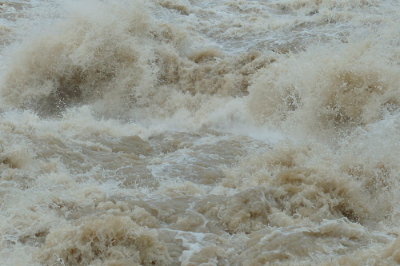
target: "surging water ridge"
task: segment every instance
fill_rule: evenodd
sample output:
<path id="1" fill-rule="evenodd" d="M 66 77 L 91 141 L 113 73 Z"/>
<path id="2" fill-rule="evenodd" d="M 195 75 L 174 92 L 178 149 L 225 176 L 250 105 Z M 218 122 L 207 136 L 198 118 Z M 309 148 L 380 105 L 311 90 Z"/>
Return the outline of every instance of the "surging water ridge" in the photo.
<path id="1" fill-rule="evenodd" d="M 338 265 L 398 265 L 400 260 L 400 6 L 397 0 L 220 0 L 51 0 L 19 1 L 0 2 L 0 265 L 181 265 L 185 266 Z"/>

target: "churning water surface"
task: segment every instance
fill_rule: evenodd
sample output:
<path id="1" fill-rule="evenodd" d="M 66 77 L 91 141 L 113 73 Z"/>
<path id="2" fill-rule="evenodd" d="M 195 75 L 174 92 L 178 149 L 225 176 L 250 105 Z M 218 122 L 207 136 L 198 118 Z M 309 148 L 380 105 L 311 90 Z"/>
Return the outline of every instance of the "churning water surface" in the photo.
<path id="1" fill-rule="evenodd" d="M 400 260 L 400 6 L 396 0 L 125 0 L 23 0 L 0 2 L 0 265 L 101 265 L 115 266 L 148 265 L 221 266 L 302 265 L 398 265 Z"/>

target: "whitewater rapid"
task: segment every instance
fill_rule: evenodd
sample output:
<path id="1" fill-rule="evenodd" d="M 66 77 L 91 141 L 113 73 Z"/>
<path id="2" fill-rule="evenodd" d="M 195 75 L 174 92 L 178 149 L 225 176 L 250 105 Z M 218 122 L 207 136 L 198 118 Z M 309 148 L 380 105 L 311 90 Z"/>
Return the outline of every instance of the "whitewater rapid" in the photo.
<path id="1" fill-rule="evenodd" d="M 261 0 L 257 1 L 205 0 L 48 0 L 0 2 L 0 265 L 178 265 L 191 266 L 232 265 L 243 266 L 283 265 L 398 265 L 400 261 L 400 24 L 400 4 L 394 0 Z"/>

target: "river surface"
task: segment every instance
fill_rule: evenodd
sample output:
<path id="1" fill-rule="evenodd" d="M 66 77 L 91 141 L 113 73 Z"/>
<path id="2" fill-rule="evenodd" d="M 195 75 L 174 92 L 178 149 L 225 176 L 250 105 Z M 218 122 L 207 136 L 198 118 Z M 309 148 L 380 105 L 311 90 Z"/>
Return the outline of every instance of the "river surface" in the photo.
<path id="1" fill-rule="evenodd" d="M 8 266 L 24 265 L 86 265 L 127 266 L 150 265 L 217 266 L 308 265 L 333 266 L 398 265 L 400 260 L 400 8 L 398 0 L 78 0 L 0 1 L 0 264 Z"/>

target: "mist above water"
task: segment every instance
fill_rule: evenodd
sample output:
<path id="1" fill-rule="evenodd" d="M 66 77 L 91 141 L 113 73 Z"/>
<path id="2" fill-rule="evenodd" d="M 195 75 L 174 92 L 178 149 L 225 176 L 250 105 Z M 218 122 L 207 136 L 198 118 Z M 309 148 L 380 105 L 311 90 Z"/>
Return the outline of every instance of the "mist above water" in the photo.
<path id="1" fill-rule="evenodd" d="M 0 2 L 1 75 L 0 80 L 0 259 L 4 265 L 371 265 L 397 265 L 400 261 L 399 226 L 400 164 L 399 23 L 400 10 L 396 1 L 170 1 L 87 0 L 81 1 Z"/>

